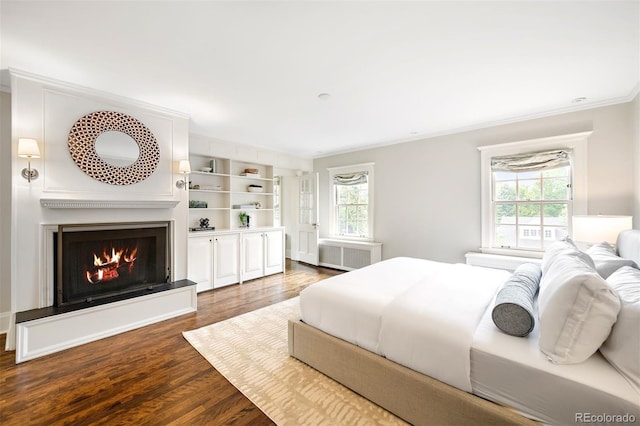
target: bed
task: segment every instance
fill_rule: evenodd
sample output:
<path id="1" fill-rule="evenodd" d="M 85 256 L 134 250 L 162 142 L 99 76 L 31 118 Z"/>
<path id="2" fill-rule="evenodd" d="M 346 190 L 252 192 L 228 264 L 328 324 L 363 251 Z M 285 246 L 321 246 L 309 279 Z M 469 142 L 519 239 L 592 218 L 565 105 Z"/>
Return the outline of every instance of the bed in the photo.
<path id="1" fill-rule="evenodd" d="M 616 319 L 622 322 L 631 318 L 631 332 L 637 339 L 625 345 L 626 357 L 638 355 L 639 327 L 629 310 L 638 304 L 624 305 L 617 293 L 610 291 L 602 312 L 596 310 L 598 322 L 611 317 L 605 343 L 593 353 L 579 345 L 567 352 L 555 353 L 556 347 L 549 349 L 549 337 L 557 322 L 554 302 L 568 295 L 552 289 L 566 269 L 564 261 L 571 265 L 589 260 L 600 283 L 604 282 L 590 257 L 577 250 L 571 255 L 564 245 L 553 254 L 545 254 L 540 292 L 532 306 L 535 325 L 525 337 L 510 336 L 497 328 L 492 315 L 500 291 L 512 276 L 512 272 L 459 264 L 449 264 L 414 258 L 394 258 L 314 284 L 300 293 L 302 319 L 289 321 L 289 353 L 412 424 L 519 424 L 632 423 L 640 421 L 640 387 L 632 380 L 637 368 L 632 359 L 631 373 L 617 362 L 617 352 L 602 349 L 620 343 L 613 340 Z M 629 230 L 620 234 L 617 245 L 620 262 L 640 264 L 640 230 Z M 596 323 L 592 336 L 603 332 L 602 324 Z M 591 323 L 585 323 L 584 330 L 591 330 Z M 562 334 L 553 341 L 563 341 Z"/>

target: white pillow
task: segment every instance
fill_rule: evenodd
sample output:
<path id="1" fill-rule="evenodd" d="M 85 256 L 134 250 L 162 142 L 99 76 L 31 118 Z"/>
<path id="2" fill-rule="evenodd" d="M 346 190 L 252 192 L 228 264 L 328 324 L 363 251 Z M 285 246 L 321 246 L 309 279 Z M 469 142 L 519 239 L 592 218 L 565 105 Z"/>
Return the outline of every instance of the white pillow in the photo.
<path id="1" fill-rule="evenodd" d="M 588 265 L 595 269 L 593 261 L 589 255 L 579 250 L 573 241 L 569 238 L 564 238 L 566 239 L 556 241 L 546 248 L 541 263 L 542 274 L 544 274 L 546 271 L 555 260 L 567 256 L 576 256 Z"/>
<path id="2" fill-rule="evenodd" d="M 606 279 L 613 273 L 620 268 L 624 266 L 629 266 L 637 268 L 636 263 L 632 260 L 623 258 L 617 255 L 617 254 L 613 247 L 607 242 L 602 242 L 592 246 L 585 251 L 591 257 L 594 262 L 596 269 L 601 276 Z"/>
<path id="3" fill-rule="evenodd" d="M 582 256 L 567 253 L 557 255 L 543 273 L 540 285 L 539 302 L 540 332 L 539 345 L 541 350 L 553 362 L 559 364 L 570 364 L 582 362 L 595 353 L 608 336 L 620 310 L 620 299 L 607 283 Z"/>
<path id="4" fill-rule="evenodd" d="M 612 329 L 611 333 L 600 349 L 601 353 L 608 359 L 610 363 L 626 377 L 639 393 L 640 391 L 640 270 L 627 266 L 619 269 L 606 280 L 614 288 L 621 300 L 622 304 L 618 319 Z"/>

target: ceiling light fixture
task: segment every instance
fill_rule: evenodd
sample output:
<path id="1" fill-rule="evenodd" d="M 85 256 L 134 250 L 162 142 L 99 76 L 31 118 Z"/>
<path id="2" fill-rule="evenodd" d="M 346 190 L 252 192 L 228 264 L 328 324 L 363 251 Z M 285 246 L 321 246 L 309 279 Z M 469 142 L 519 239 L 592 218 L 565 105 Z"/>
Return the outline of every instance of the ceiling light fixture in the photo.
<path id="1" fill-rule="evenodd" d="M 320 93 L 317 97 L 321 100 L 327 100 L 329 99 L 331 95 L 327 93 Z"/>
<path id="2" fill-rule="evenodd" d="M 588 99 L 585 97 L 577 97 L 572 100 L 572 103 L 580 103 L 585 101 Z"/>

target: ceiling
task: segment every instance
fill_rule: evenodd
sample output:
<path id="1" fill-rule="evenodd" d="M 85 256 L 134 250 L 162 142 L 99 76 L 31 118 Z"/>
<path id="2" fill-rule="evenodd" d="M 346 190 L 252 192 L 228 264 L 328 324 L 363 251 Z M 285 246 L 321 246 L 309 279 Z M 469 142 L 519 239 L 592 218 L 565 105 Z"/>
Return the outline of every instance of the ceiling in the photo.
<path id="1" fill-rule="evenodd" d="M 417 139 L 507 122 L 631 100 L 638 91 L 640 75 L 640 1 L 467 1 L 318 1 L 231 1 L 124 1 L 41 1 L 0 1 L 1 69 L 12 68 L 136 99 L 190 114 L 190 132 L 219 140 L 266 148 L 306 158 Z"/>

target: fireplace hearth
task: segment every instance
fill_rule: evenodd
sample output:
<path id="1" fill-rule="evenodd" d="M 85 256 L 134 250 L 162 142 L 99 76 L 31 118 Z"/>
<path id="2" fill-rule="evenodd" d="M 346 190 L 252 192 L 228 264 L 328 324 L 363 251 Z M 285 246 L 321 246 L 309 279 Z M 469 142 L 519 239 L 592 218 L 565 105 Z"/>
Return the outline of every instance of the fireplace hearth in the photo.
<path id="1" fill-rule="evenodd" d="M 140 223 L 89 224 L 77 225 L 60 225 L 55 236 L 56 246 L 54 253 L 54 265 L 56 266 L 54 304 L 59 307 L 73 304 L 91 302 L 101 299 L 130 294 L 134 295 L 143 290 L 150 290 L 171 281 L 170 260 L 170 224 L 166 222 L 146 222 Z"/>
<path id="2" fill-rule="evenodd" d="M 15 313 L 16 347 L 16 363 L 22 362 L 181 315 L 197 311 L 197 298 L 196 283 L 187 279 L 173 280 L 173 221 L 67 225 L 43 225 L 45 274 L 40 289 L 41 307 Z"/>

